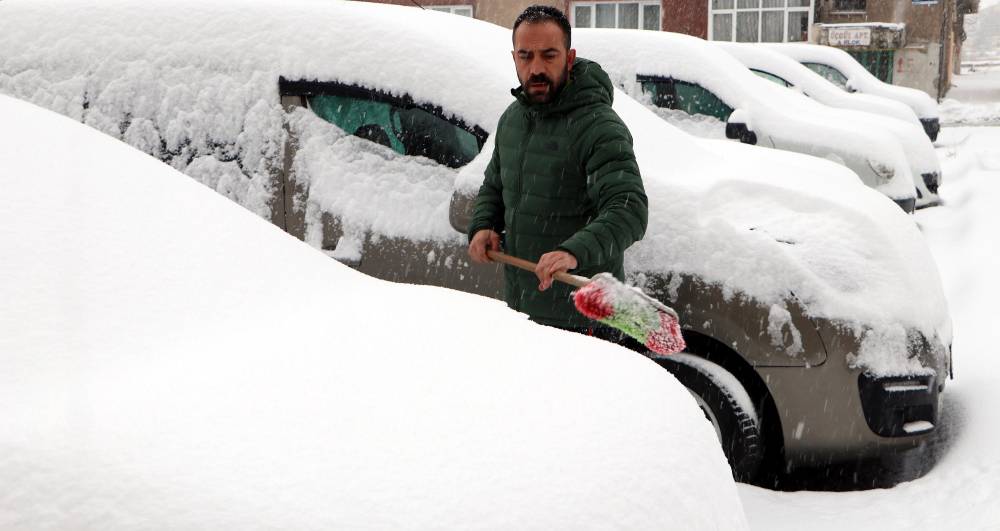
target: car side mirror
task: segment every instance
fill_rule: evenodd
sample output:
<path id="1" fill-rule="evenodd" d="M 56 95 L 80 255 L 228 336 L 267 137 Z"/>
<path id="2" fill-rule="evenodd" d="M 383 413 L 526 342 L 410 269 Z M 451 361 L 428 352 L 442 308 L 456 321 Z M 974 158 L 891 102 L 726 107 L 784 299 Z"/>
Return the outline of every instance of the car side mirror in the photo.
<path id="1" fill-rule="evenodd" d="M 449 208 L 449 221 L 453 229 L 463 234 L 467 233 L 472 216 L 476 195 L 475 193 L 471 194 L 455 191 L 451 197 Z"/>
<path id="2" fill-rule="evenodd" d="M 856 90 L 855 85 L 853 82 L 853 79 L 849 79 L 845 84 L 845 87 L 848 92 L 853 93 L 857 92 L 857 88 Z"/>
<path id="3" fill-rule="evenodd" d="M 735 110 L 727 121 L 725 133 L 727 138 L 732 139 L 737 139 L 742 143 L 754 145 L 757 143 L 757 138 L 755 133 L 750 129 L 745 120 L 744 114 Z"/>

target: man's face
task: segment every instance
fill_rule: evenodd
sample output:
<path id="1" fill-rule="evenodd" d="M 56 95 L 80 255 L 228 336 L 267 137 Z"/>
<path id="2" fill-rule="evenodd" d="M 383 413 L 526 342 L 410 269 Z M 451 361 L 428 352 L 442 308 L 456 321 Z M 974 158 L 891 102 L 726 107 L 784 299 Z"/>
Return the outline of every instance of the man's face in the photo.
<path id="1" fill-rule="evenodd" d="M 536 103 L 545 103 L 550 101 L 566 81 L 576 54 L 574 49 L 566 49 L 563 31 L 555 22 L 546 21 L 538 23 L 522 23 L 514 34 L 514 49 L 512 53 L 518 77 L 529 101 Z"/>

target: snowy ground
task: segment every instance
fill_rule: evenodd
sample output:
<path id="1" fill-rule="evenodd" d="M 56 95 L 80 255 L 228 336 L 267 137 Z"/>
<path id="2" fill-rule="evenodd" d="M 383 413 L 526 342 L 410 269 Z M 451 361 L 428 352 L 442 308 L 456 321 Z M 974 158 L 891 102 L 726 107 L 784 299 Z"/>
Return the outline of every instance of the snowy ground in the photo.
<path id="1" fill-rule="evenodd" d="M 753 530 L 801 529 L 806 521 L 812 531 L 831 530 L 953 529 L 972 530 L 1000 529 L 1000 428 L 995 415 L 1000 403 L 1000 390 L 995 382 L 1000 366 L 996 351 L 1000 336 L 996 323 L 996 301 L 1000 299 L 1000 284 L 996 273 L 1000 268 L 1000 240 L 996 233 L 1000 220 L 1000 126 L 944 127 L 936 145 L 946 178 L 940 190 L 946 205 L 918 212 L 916 219 L 924 233 L 940 269 L 954 322 L 955 338 L 953 345 L 955 376 L 945 389 L 941 430 L 929 453 L 931 462 L 904 464 L 909 470 L 889 472 L 905 476 L 919 474 L 922 469 L 931 468 L 926 474 L 891 488 L 848 492 L 779 492 L 741 484 L 740 494 Z M 1000 106 L 1000 71 L 976 77 L 963 75 L 954 84 L 999 94 L 990 103 L 976 95 L 965 106 L 957 101 L 942 106 L 972 116 L 985 105 Z"/>
<path id="2" fill-rule="evenodd" d="M 951 125 L 1000 125 L 1000 66 L 979 67 L 975 72 L 967 72 L 963 75 L 954 78 L 952 87 L 949 91 L 945 100 L 940 107 L 942 124 L 946 126 Z"/>

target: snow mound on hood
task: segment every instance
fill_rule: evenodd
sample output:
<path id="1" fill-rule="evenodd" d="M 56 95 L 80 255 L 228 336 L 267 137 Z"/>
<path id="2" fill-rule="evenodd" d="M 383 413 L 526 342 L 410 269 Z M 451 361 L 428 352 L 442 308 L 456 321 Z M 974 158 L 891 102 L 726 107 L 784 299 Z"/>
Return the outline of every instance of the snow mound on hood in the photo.
<path id="1" fill-rule="evenodd" d="M 1 526 L 80 529 L 203 528 L 592 529 L 747 529 L 735 488 L 715 434 L 686 390 L 648 359 L 598 340 L 533 325 L 494 301 L 449 290 L 385 283 L 352 271 L 147 156 L 64 117 L 0 95 L 0 180 L 5 188 L 20 190 L 0 200 L 0 241 L 6 253 L 0 267 L 0 358 L 0 400 L 6 407 L 0 423 Z"/>

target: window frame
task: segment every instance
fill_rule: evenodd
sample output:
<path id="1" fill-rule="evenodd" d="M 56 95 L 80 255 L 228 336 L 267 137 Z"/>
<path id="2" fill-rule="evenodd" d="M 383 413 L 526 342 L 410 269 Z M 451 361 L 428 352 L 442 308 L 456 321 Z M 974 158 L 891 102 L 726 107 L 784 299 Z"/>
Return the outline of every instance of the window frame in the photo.
<path id="1" fill-rule="evenodd" d="M 724 123 L 728 121 L 729 116 L 735 111 L 735 107 L 731 105 L 713 91 L 703 86 L 699 83 L 675 78 L 670 76 L 643 74 L 636 74 L 636 81 L 640 86 L 644 83 L 648 82 L 655 83 L 666 83 L 669 87 L 669 97 L 672 101 L 674 107 L 666 107 L 675 110 L 680 110 L 691 115 L 710 116 Z M 712 114 L 698 113 L 691 113 L 686 110 L 677 107 L 678 99 L 677 84 L 681 84 L 696 87 L 708 94 L 727 110 L 726 119 Z"/>
<path id="2" fill-rule="evenodd" d="M 767 80 L 783 86 L 786 88 L 790 88 L 795 86 L 780 76 L 764 70 L 754 68 L 750 68 L 751 72 L 760 77 Z"/>
<path id="3" fill-rule="evenodd" d="M 830 13 L 841 14 L 867 14 L 867 0 L 833 0 L 833 6 L 831 9 Z M 837 4 L 842 2 L 860 2 L 865 3 L 863 7 L 859 9 L 839 9 Z"/>
<path id="4" fill-rule="evenodd" d="M 738 13 L 757 13 L 757 40 L 752 42 L 773 42 L 771 41 L 762 41 L 764 13 L 769 12 L 782 12 L 782 40 L 777 42 L 810 42 L 812 35 L 812 28 L 814 17 L 815 0 L 809 0 L 809 6 L 789 6 L 789 0 L 779 0 L 784 4 L 780 7 L 763 7 L 764 0 L 757 0 L 757 7 L 739 8 L 739 0 L 730 0 L 733 7 L 726 9 L 717 9 L 713 7 L 714 0 L 707 0 L 708 20 L 707 28 L 708 40 L 715 40 L 714 21 L 714 15 L 731 15 L 730 29 L 731 40 L 725 42 L 743 42 L 737 40 L 738 24 Z M 805 41 L 788 41 L 789 13 L 808 13 L 807 34 Z"/>
<path id="5" fill-rule="evenodd" d="M 445 5 L 425 5 L 424 8 L 429 10 L 433 10 L 461 16 L 467 16 L 471 18 L 475 18 L 474 6 L 470 4 L 447 4 Z M 465 10 L 468 9 L 468 16 L 461 13 L 457 13 L 456 10 Z"/>
<path id="6" fill-rule="evenodd" d="M 614 28 L 621 29 L 618 25 L 620 5 L 625 4 L 638 4 L 638 29 L 645 30 L 645 11 L 644 7 L 651 6 L 657 6 L 659 15 L 656 21 L 656 29 L 646 31 L 662 31 L 662 25 L 664 12 L 661 1 L 640 0 L 616 1 L 598 1 L 576 1 L 570 2 L 570 23 L 572 28 L 577 28 L 576 15 L 577 7 L 586 7 L 590 8 L 591 18 L 591 25 L 582 27 L 589 28 L 596 28 L 596 13 L 597 5 L 615 5 L 615 21 Z"/>
<path id="7" fill-rule="evenodd" d="M 443 107 L 427 102 L 417 102 L 408 94 L 399 96 L 383 90 L 365 87 L 357 84 L 351 84 L 332 81 L 301 80 L 290 80 L 282 76 L 278 76 L 279 96 L 283 97 L 287 96 L 300 97 L 303 101 L 303 107 L 309 108 L 304 101 L 311 96 L 332 95 L 389 104 L 404 109 L 419 109 L 473 135 L 481 153 L 489 136 L 488 132 L 476 124 L 468 124 L 463 120 L 453 115 L 445 113 Z"/>

